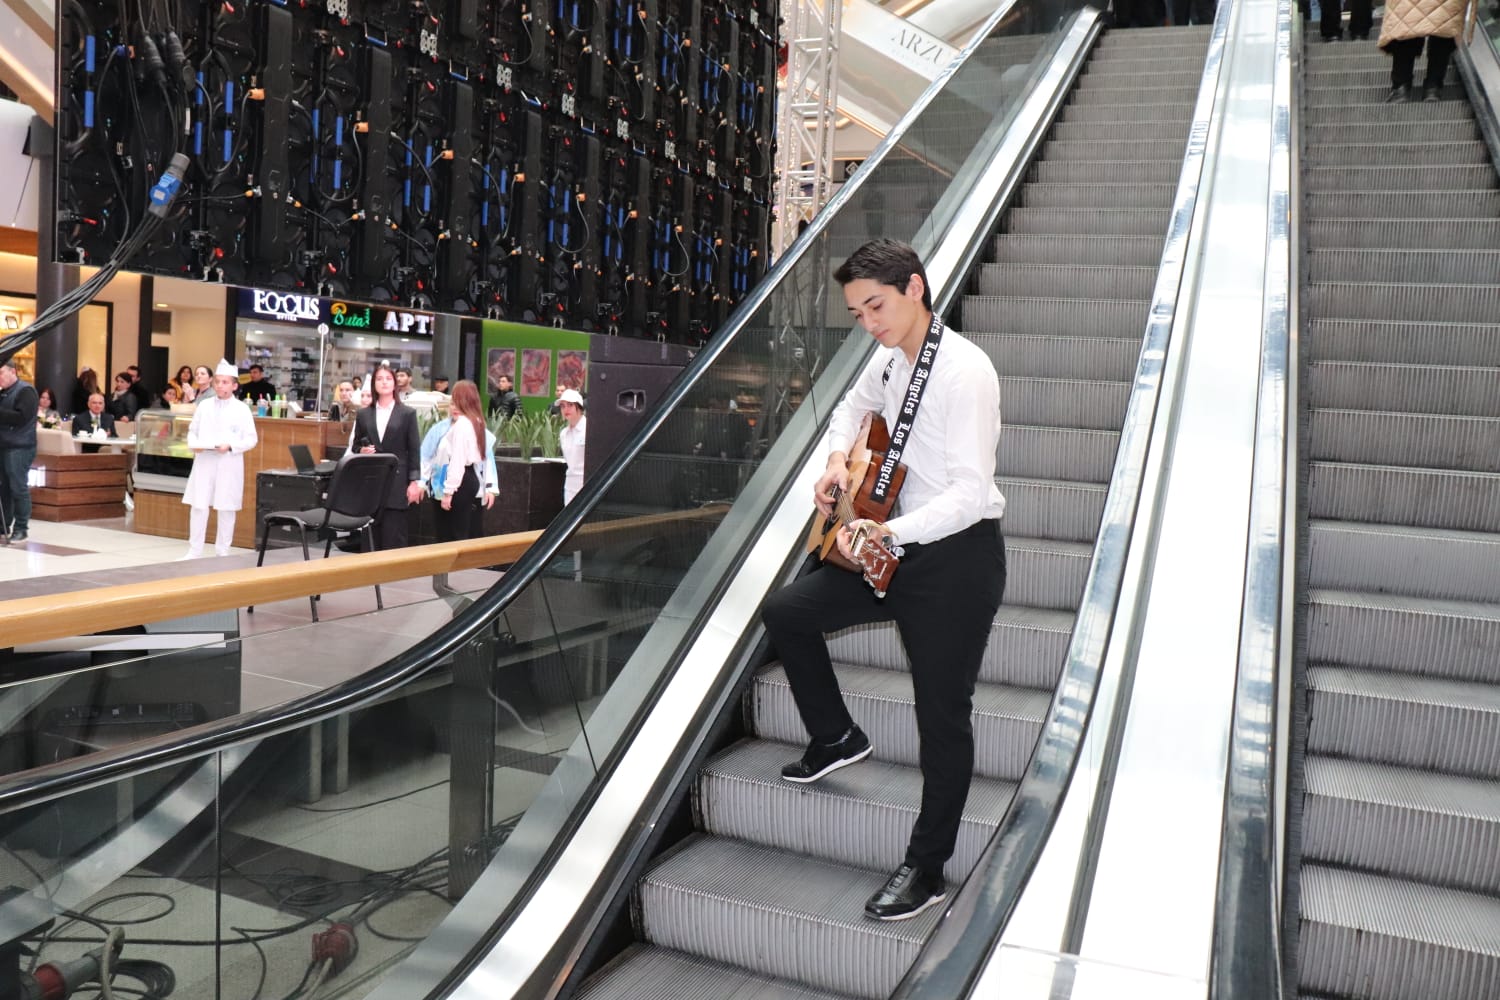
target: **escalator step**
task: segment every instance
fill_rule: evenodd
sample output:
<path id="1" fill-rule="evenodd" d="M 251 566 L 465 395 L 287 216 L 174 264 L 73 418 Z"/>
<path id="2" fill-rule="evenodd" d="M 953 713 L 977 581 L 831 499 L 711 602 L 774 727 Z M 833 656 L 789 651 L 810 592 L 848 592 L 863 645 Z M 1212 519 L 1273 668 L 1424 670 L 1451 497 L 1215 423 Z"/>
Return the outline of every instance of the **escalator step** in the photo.
<path id="1" fill-rule="evenodd" d="M 1461 142 L 1481 139 L 1477 122 L 1470 118 L 1457 120 L 1428 120 L 1369 123 L 1305 124 L 1303 130 L 1310 148 L 1315 149 L 1329 145 L 1409 142 Z"/>
<path id="2" fill-rule="evenodd" d="M 1500 472 L 1500 419 L 1443 415 L 1395 413 L 1362 410 L 1316 409 L 1310 414 L 1312 459 L 1495 472 Z"/>
<path id="3" fill-rule="evenodd" d="M 1185 129 L 1186 123 L 1191 120 L 1193 105 L 1191 100 L 1169 103 L 1164 102 L 1118 105 L 1075 103 L 1064 105 L 1059 121 L 1067 123 L 1085 123 L 1152 122 L 1167 121 Z"/>
<path id="4" fill-rule="evenodd" d="M 1367 123 L 1463 121 L 1470 122 L 1474 120 L 1473 110 L 1465 101 L 1457 100 L 1387 104 L 1382 96 L 1374 100 L 1340 105 L 1316 104 L 1307 109 L 1305 121 L 1320 126 L 1359 122 Z"/>
<path id="5" fill-rule="evenodd" d="M 1008 781 L 1020 780 L 1051 700 L 1048 692 L 980 683 L 974 694 L 973 720 L 976 775 Z M 850 713 L 872 741 L 875 759 L 915 767 L 918 763 L 918 744 L 910 674 L 903 672 L 843 664 L 834 665 Z M 756 676 L 750 693 L 755 734 L 763 739 L 804 746 L 808 738 L 782 669 L 778 664 Z"/>
<path id="6" fill-rule="evenodd" d="M 1092 210 L 1020 207 L 1007 211 L 1007 231 L 1012 234 L 1039 235 L 1151 236 L 1160 243 L 1165 240 L 1170 210 L 1143 209 Z"/>
<path id="7" fill-rule="evenodd" d="M 1481 323 L 1493 322 L 1500 313 L 1500 284 L 1484 285 L 1462 284 L 1440 285 L 1334 282 L 1317 281 L 1309 287 L 1310 306 L 1316 315 L 1333 318 Z"/>
<path id="8" fill-rule="evenodd" d="M 1059 610 L 1076 611 L 1082 594 L 1092 556 L 1092 543 L 1070 542 L 1016 536 L 1007 538 L 1007 582 L 1006 601 L 1019 606 Z"/>
<path id="9" fill-rule="evenodd" d="M 1306 89 L 1305 101 L 1308 108 L 1335 108 L 1377 106 L 1392 107 L 1383 103 L 1391 86 L 1388 73 L 1381 82 L 1365 83 L 1356 82 L 1348 86 L 1334 82 Z M 1464 102 L 1465 94 L 1462 85 L 1450 83 L 1440 90 L 1443 101 Z M 1432 107 L 1424 101 L 1415 106 Z M 1367 74 L 1353 74 L 1361 77 Z"/>
<path id="10" fill-rule="evenodd" d="M 1021 191 L 1021 204 L 1028 207 L 1091 208 L 1116 208 L 1126 205 L 1136 208 L 1159 208 L 1170 209 L 1176 189 L 1175 183 L 1101 182 L 1076 182 L 1072 183 L 1029 183 Z"/>
<path id="11" fill-rule="evenodd" d="M 1500 784 L 1337 758 L 1313 757 L 1307 760 L 1302 848 L 1306 860 L 1381 872 L 1387 875 L 1463 890 L 1500 894 Z"/>
<path id="12" fill-rule="evenodd" d="M 1495 566 L 1500 564 L 1500 537 L 1479 533 L 1437 529 L 1310 520 L 1309 587 L 1373 591 L 1417 597 L 1466 601 L 1493 600 L 1495 588 Z"/>
<path id="13" fill-rule="evenodd" d="M 1313 249 L 1307 254 L 1308 273 L 1321 282 L 1401 283 L 1410 284 L 1493 284 L 1500 280 L 1500 250 L 1477 251 L 1461 254 L 1438 250 L 1389 249 Z"/>
<path id="14" fill-rule="evenodd" d="M 1158 86 L 1167 87 L 1196 86 L 1201 78 L 1203 60 L 1200 55 L 1196 60 L 1189 59 L 1161 60 L 1146 58 L 1123 59 L 1101 63 L 1090 62 L 1080 76 L 1078 85 L 1080 89 L 1091 89 L 1095 86 L 1112 84 L 1129 80 L 1136 86 Z"/>
<path id="15" fill-rule="evenodd" d="M 1308 365 L 1307 390 L 1320 406 L 1331 408 L 1378 410 L 1412 413 L 1437 411 L 1452 415 L 1500 417 L 1500 370 L 1488 367 L 1390 364 L 1375 362 L 1318 361 Z M 1371 289 L 1421 286 L 1391 286 L 1369 285 Z M 1475 286 L 1444 286 L 1450 288 Z"/>
<path id="16" fill-rule="evenodd" d="M 1494 218 L 1500 214 L 1500 190 L 1415 192 L 1409 191 L 1363 191 L 1354 193 L 1317 191 L 1307 194 L 1307 211 L 1312 217 L 1349 219 L 1358 218 L 1472 219 Z"/>
<path id="17" fill-rule="evenodd" d="M 863 916 L 864 901 L 882 886 L 889 873 L 832 864 L 724 839 L 693 835 L 660 860 L 637 884 L 635 913 L 639 933 L 651 943 L 770 976 L 872 1000 L 889 996 L 916 956 L 943 909 L 938 905 L 914 918 L 897 922 L 872 921 Z"/>
<path id="18" fill-rule="evenodd" d="M 1305 351 L 1311 360 L 1381 361 L 1481 367 L 1500 367 L 1500 324 L 1477 324 L 1327 319 L 1312 321 L 1308 326 Z M 1426 251 L 1409 251 L 1414 255 Z M 1467 255 L 1448 255 L 1460 258 Z"/>
<path id="19" fill-rule="evenodd" d="M 1384 523 L 1424 527 L 1487 532 L 1500 531 L 1500 474 L 1479 472 L 1316 461 L 1310 464 L 1310 493 L 1309 516 L 1317 518 Z"/>
<path id="20" fill-rule="evenodd" d="M 1121 426 L 1132 383 L 1126 382 L 1073 380 L 1026 377 L 1003 377 L 999 379 L 1001 404 L 1006 417 L 1028 425 L 1075 427 L 1108 430 Z"/>
<path id="21" fill-rule="evenodd" d="M 1127 161 L 1095 160 L 1043 160 L 1034 161 L 1027 180 L 1043 183 L 1069 183 L 1088 182 L 1111 183 L 1160 183 L 1175 184 L 1181 168 L 1181 159 L 1160 159 Z M 1076 260 L 1077 263 L 1141 263 L 1150 261 L 1100 261 Z M 1151 252 L 1152 259 L 1159 255 L 1160 246 L 1156 246 Z"/>
<path id="22" fill-rule="evenodd" d="M 1493 654 L 1500 646 L 1500 607 L 1487 603 L 1439 600 L 1315 588 L 1308 592 L 1308 658 L 1313 662 L 1500 685 L 1500 661 Z"/>
<path id="23" fill-rule="evenodd" d="M 1373 67 L 1361 68 L 1356 67 L 1340 68 L 1331 64 L 1329 70 L 1311 66 L 1305 76 L 1305 90 L 1310 94 L 1333 88 L 1360 88 L 1366 92 L 1373 90 L 1383 96 L 1392 86 L 1390 68 Z"/>
<path id="24" fill-rule="evenodd" d="M 1119 441 L 1119 431 L 1098 431 L 1073 428 L 1038 427 L 1019 425 L 1007 421 L 998 450 L 996 472 L 1003 476 L 1056 479 L 1107 484 L 1110 480 Z"/>
<path id="25" fill-rule="evenodd" d="M 1068 140 L 1053 138 L 1043 143 L 1040 156 L 1047 159 L 1120 160 L 1135 160 L 1164 158 L 1166 143 L 1127 138 L 1094 140 L 1090 139 Z"/>
<path id="26" fill-rule="evenodd" d="M 1088 543 L 1093 543 L 1097 534 L 1108 489 L 1099 484 L 1032 479 L 1002 478 L 997 482 L 1007 501 L 1006 530 L 1024 536 Z"/>
<path id="27" fill-rule="evenodd" d="M 1307 865 L 1302 870 L 1301 986 L 1308 991 L 1374 1000 L 1492 1000 L 1500 986 L 1500 901 L 1484 896 L 1318 865 Z"/>
<path id="28" fill-rule="evenodd" d="M 1052 375 L 1056 377 L 1104 381 L 1126 381 L 1133 378 L 1141 344 L 1128 338 L 1102 338 L 983 333 L 967 336 L 982 347 L 1000 371 L 1019 376 Z"/>
<path id="29" fill-rule="evenodd" d="M 966 295 L 961 302 L 965 332 L 1002 332 L 1006 330 L 1046 331 L 1061 336 L 1118 337 L 1140 340 L 1144 332 L 1149 304 L 1148 300 L 1074 299 L 1051 297 L 990 296 Z"/>
<path id="30" fill-rule="evenodd" d="M 1500 779 L 1500 690 L 1494 686 L 1387 672 L 1312 665 L 1308 669 L 1308 752 L 1492 780 Z"/>
<path id="31" fill-rule="evenodd" d="M 1157 270 L 1155 266 L 999 263 L 981 265 L 974 290 L 981 295 L 1045 298 L 1066 296 L 1071 298 L 1149 300 L 1154 286 Z M 1043 185 L 1028 185 L 1027 192 L 1047 186 Z"/>
<path id="32" fill-rule="evenodd" d="M 1147 84 L 1131 85 L 1128 80 L 1119 87 L 1097 87 L 1086 90 L 1076 89 L 1070 99 L 1070 106 L 1091 106 L 1106 105 L 1113 106 L 1142 104 L 1155 107 L 1161 104 L 1191 104 L 1198 98 L 1198 80 L 1171 86 L 1153 87 Z"/>
<path id="33" fill-rule="evenodd" d="M 921 804 L 922 777 L 917 768 L 870 760 L 840 770 L 811 786 L 791 783 L 779 777 L 782 766 L 801 757 L 804 746 L 746 739 L 726 749 L 702 768 L 693 792 L 696 826 L 705 833 L 775 848 L 791 853 L 866 869 L 892 871 L 903 862 L 907 843 Z M 975 778 L 971 785 L 954 853 L 944 872 L 952 884 L 959 884 L 976 863 L 1014 795 L 1016 784 Z"/>
<path id="34" fill-rule="evenodd" d="M 1387 219 L 1342 219 L 1308 220 L 1308 247 L 1362 248 L 1383 249 L 1397 248 L 1450 250 L 1491 250 L 1500 245 L 1500 219 L 1446 220 Z"/>
<path id="35" fill-rule="evenodd" d="M 1364 166 L 1373 163 L 1403 163 L 1411 165 L 1451 165 L 1484 163 L 1488 161 L 1487 149 L 1482 141 L 1418 142 L 1398 140 L 1390 143 L 1340 144 L 1329 144 L 1307 147 L 1303 161 L 1310 166 Z"/>
<path id="36" fill-rule="evenodd" d="M 708 962 L 680 952 L 648 945 L 634 944 L 588 981 L 577 996 L 579 1000 L 846 1000 L 838 994 L 811 990 L 793 983 L 763 977 L 718 963 Z"/>
<path id="37" fill-rule="evenodd" d="M 1001 235 L 994 240 L 991 259 L 1001 263 L 1156 266 L 1161 253 L 1163 241 L 1160 236 L 1049 236 Z"/>
<path id="38" fill-rule="evenodd" d="M 980 671 L 980 682 L 1051 691 L 1055 688 L 1067 650 L 1075 618 L 1072 612 L 1022 607 L 1003 604 L 997 613 Z M 828 648 L 834 661 L 853 663 L 872 668 L 908 671 L 909 664 L 895 624 L 888 622 L 858 626 L 828 635 Z"/>
<path id="39" fill-rule="evenodd" d="M 1054 126 L 1051 134 L 1054 139 L 1060 141 L 1146 141 L 1185 146 L 1189 125 L 1188 119 L 1177 121 L 1164 121 L 1159 119 L 1150 121 L 1114 122 L 1086 121 L 1061 121 Z"/>

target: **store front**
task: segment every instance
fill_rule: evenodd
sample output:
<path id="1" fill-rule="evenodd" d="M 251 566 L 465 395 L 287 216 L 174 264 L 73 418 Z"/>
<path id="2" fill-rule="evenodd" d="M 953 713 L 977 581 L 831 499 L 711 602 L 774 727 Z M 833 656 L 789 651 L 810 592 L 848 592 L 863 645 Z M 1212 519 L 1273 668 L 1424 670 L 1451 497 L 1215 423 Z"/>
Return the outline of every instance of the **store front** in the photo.
<path id="1" fill-rule="evenodd" d="M 277 291 L 242 289 L 236 294 L 235 360 L 242 374 L 257 363 L 280 393 L 301 403 L 304 409 L 325 409 L 335 399 L 338 382 L 358 376 L 365 381 L 382 362 L 412 370 L 414 388 L 425 389 L 431 385 L 434 314 Z"/>

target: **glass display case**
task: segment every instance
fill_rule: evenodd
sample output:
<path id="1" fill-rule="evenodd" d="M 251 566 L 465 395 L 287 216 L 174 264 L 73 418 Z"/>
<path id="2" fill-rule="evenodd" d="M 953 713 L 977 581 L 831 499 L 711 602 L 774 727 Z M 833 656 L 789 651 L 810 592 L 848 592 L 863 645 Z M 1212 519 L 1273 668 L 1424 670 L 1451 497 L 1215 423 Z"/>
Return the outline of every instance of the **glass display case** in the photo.
<path id="1" fill-rule="evenodd" d="M 191 408 L 181 412 L 160 410 L 140 411 L 136 419 L 136 458 L 134 481 L 137 489 L 183 494 L 193 463 L 193 456 L 186 439 L 192 418 Z"/>

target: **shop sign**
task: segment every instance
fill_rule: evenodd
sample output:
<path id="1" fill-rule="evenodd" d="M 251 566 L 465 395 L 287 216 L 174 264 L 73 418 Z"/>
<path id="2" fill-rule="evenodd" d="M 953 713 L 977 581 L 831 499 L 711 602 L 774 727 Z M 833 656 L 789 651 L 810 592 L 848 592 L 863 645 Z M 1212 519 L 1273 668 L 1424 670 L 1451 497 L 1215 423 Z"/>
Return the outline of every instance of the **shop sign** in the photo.
<path id="1" fill-rule="evenodd" d="M 424 313 L 416 313 L 393 310 L 387 310 L 383 329 L 390 332 L 409 333 L 421 336 L 426 336 L 432 333 L 432 328 L 433 315 Z"/>
<path id="2" fill-rule="evenodd" d="M 256 289 L 251 292 L 250 311 L 256 315 L 280 321 L 298 323 L 318 323 L 321 319 L 321 300 L 316 296 Z"/>
<path id="3" fill-rule="evenodd" d="M 329 325 L 335 328 L 356 329 L 366 330 L 372 328 L 372 307 L 336 301 L 329 306 Z"/>

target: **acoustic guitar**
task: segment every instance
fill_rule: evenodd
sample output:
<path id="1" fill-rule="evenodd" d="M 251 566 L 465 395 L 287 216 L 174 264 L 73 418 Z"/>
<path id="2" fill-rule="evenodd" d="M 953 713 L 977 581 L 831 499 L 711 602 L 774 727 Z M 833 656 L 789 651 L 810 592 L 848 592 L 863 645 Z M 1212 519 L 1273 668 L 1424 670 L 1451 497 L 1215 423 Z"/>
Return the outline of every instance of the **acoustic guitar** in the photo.
<path id="1" fill-rule="evenodd" d="M 821 560 L 850 571 L 861 573 L 879 598 L 885 595 L 900 560 L 873 527 L 862 527 L 854 531 L 850 547 L 855 559 L 846 559 L 835 545 L 838 531 L 854 521 L 863 519 L 883 523 L 890 518 L 907 471 L 903 464 L 896 464 L 886 500 L 882 503 L 871 498 L 875 480 L 890 443 L 888 426 L 879 414 L 869 412 L 862 420 L 860 432 L 849 454 L 849 487 L 846 492 L 834 485 L 834 508 L 832 517 L 816 516 L 808 540 L 807 551 L 818 555 Z"/>

